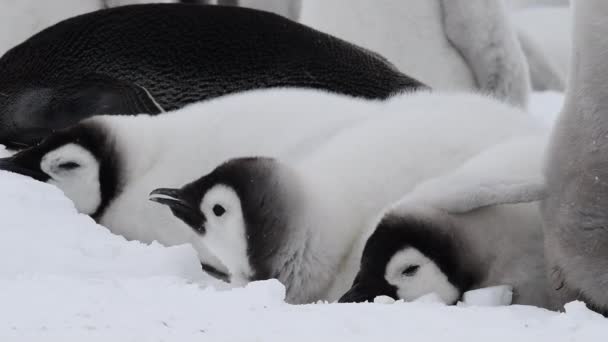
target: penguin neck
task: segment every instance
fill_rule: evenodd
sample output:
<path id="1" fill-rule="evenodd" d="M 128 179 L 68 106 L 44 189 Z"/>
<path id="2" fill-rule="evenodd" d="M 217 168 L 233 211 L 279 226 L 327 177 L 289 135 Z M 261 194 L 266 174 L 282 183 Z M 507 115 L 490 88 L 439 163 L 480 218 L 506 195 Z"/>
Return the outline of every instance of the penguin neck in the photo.
<path id="1" fill-rule="evenodd" d="M 480 227 L 471 227 L 456 220 L 451 219 L 453 227 L 453 237 L 452 241 L 454 250 L 458 251 L 457 264 L 458 264 L 457 271 L 459 274 L 457 277 L 459 282 L 458 286 L 462 293 L 475 288 L 484 280 L 482 275 L 487 273 L 490 266 L 490 262 L 494 259 L 494 251 L 483 243 L 474 238 L 479 235 L 471 231 Z"/>
<path id="2" fill-rule="evenodd" d="M 585 120 L 608 120 L 608 104 L 608 66 L 605 62 L 608 52 L 608 40 L 605 36 L 605 32 L 608 31 L 608 2 L 601 0 L 580 0 L 573 3 L 574 22 L 573 45 L 569 81 L 564 109 L 565 113 L 577 113 Z"/>
<path id="3" fill-rule="evenodd" d="M 156 157 L 159 153 L 160 147 L 159 142 L 166 140 L 161 135 L 162 131 L 154 127 L 155 121 L 148 115 L 138 115 L 136 116 L 104 116 L 94 119 L 99 121 L 103 126 L 107 127 L 109 131 L 113 133 L 113 139 L 112 143 L 116 145 L 122 156 L 124 170 L 125 182 L 131 181 L 130 177 L 137 177 L 146 172 L 154 162 Z"/>
<path id="4" fill-rule="evenodd" d="M 423 245 L 413 246 L 431 258 L 448 278 L 451 284 L 457 288 L 461 294 L 469 290 L 479 282 L 480 276 L 484 271 L 484 263 L 489 256 L 482 250 L 476 247 L 479 243 L 470 238 L 469 228 L 452 215 L 442 210 L 431 206 L 411 204 L 408 208 L 406 215 L 422 222 L 429 222 L 423 226 L 423 234 L 414 240 Z M 409 233 L 417 235 L 413 225 Z M 426 233 L 430 235 L 425 237 Z"/>
<path id="5" fill-rule="evenodd" d="M 314 177 L 298 172 L 297 201 L 298 205 L 290 216 L 287 235 L 281 249 L 276 252 L 274 267 L 275 276 L 287 287 L 287 301 L 291 303 L 309 303 L 317 300 L 326 299 L 328 292 L 340 270 L 357 237 L 357 230 L 352 227 L 345 227 L 345 221 L 349 216 L 348 207 L 331 189 Z"/>

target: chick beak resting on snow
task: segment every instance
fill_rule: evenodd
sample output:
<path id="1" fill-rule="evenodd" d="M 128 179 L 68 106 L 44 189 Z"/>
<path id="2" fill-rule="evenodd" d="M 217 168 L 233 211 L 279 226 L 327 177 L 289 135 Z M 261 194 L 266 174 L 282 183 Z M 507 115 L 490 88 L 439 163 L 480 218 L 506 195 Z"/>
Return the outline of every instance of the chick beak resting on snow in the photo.
<path id="1" fill-rule="evenodd" d="M 355 283 L 352 288 L 348 291 L 339 299 L 338 303 L 350 303 L 373 302 L 376 297 L 381 296 L 387 296 L 397 300 L 399 299 L 396 292 L 396 288 L 387 283 L 377 282 L 369 282 L 363 283 L 355 281 Z"/>
<path id="2" fill-rule="evenodd" d="M 185 199 L 180 189 L 159 188 L 150 193 L 150 200 L 154 202 L 168 206 L 175 216 L 179 218 L 198 232 L 202 234 L 205 232 L 204 224 L 206 220 L 205 216 L 201 212 L 196 205 Z"/>
<path id="3" fill-rule="evenodd" d="M 39 165 L 33 166 L 20 165 L 20 163 L 13 157 L 9 157 L 7 158 L 0 158 L 0 170 L 11 172 L 19 174 L 30 177 L 39 181 L 45 182 L 49 179 L 49 175 L 48 175 L 41 170 Z"/>
<path id="4" fill-rule="evenodd" d="M 205 232 L 204 224 L 206 220 L 205 216 L 200 211 L 196 206 L 185 199 L 180 189 L 159 188 L 150 193 L 150 201 L 165 205 L 171 209 L 175 216 L 182 220 L 197 231 L 202 234 Z M 229 284 L 231 277 L 227 274 L 208 264 L 201 262 L 202 269 L 210 275 Z"/>

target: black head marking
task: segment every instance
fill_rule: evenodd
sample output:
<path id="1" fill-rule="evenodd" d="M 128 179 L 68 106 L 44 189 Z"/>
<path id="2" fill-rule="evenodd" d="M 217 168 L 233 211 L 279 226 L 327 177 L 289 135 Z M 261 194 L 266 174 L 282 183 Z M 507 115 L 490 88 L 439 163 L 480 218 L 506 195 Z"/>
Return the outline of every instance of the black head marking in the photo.
<path id="1" fill-rule="evenodd" d="M 199 207 L 201 200 L 199 197 L 197 192 L 180 189 L 159 188 L 151 192 L 149 200 L 168 206 L 172 212 L 174 216 L 181 220 L 193 229 L 200 234 L 204 234 L 206 218 L 204 214 L 200 211 Z"/>
<path id="2" fill-rule="evenodd" d="M 274 256 L 278 251 L 284 241 L 288 222 L 287 215 L 289 211 L 290 201 L 282 182 L 281 170 L 285 167 L 274 159 L 258 157 L 232 159 L 221 165 L 210 173 L 178 190 L 180 200 L 187 201 L 189 208 L 199 208 L 205 194 L 214 186 L 223 185 L 233 189 L 240 199 L 242 212 L 245 224 L 247 244 L 247 252 L 251 266 L 254 272 L 251 280 L 271 279 L 277 275 L 272 265 Z M 217 216 L 224 215 L 226 209 L 220 204 L 213 206 L 213 214 Z M 205 229 L 188 224 L 199 233 L 204 234 Z M 207 219 L 203 216 L 200 222 L 204 223 Z M 163 203 L 158 198 L 152 200 Z M 202 213 L 197 209 L 197 215 Z M 166 189 L 160 191 L 166 192 Z"/>
<path id="3" fill-rule="evenodd" d="M 121 188 L 120 179 L 120 158 L 111 136 L 104 126 L 95 121 L 88 120 L 75 126 L 55 132 L 37 145 L 22 151 L 11 157 L 0 160 L 0 169 L 15 172 L 45 182 L 51 177 L 40 169 L 41 159 L 48 153 L 68 144 L 76 144 L 90 152 L 99 162 L 99 177 L 101 202 L 96 211 L 91 216 L 98 221 L 110 203 L 118 194 Z M 66 163 L 60 167 L 71 169 L 79 167 L 76 163 Z"/>
<path id="4" fill-rule="evenodd" d="M 378 295 L 388 295 L 398 300 L 396 292 L 387 291 L 392 287 L 385 279 L 386 268 L 392 257 L 401 250 L 408 247 L 415 248 L 427 257 L 435 262 L 438 267 L 447 277 L 449 282 L 459 289 L 461 294 L 469 289 L 477 278 L 474 272 L 465 265 L 458 251 L 458 242 L 448 229 L 442 229 L 431 221 L 411 216 L 387 215 L 381 221 L 366 243 L 363 253 L 359 272 L 355 281 L 353 288 L 357 287 L 358 283 L 364 284 L 359 286 L 369 292 L 356 291 L 352 289 L 339 301 L 346 301 L 353 298 L 358 299 L 362 298 L 371 299 Z M 374 289 L 380 289 L 385 292 L 368 293 Z M 417 271 L 409 268 L 404 271 L 411 273 Z"/>
<path id="5" fill-rule="evenodd" d="M 394 299 L 398 299 L 397 288 L 386 281 L 384 277 L 380 278 L 364 276 L 359 273 L 356 277 L 350 290 L 342 296 L 339 300 L 340 303 L 352 303 L 371 302 L 378 296 L 388 296 Z"/>

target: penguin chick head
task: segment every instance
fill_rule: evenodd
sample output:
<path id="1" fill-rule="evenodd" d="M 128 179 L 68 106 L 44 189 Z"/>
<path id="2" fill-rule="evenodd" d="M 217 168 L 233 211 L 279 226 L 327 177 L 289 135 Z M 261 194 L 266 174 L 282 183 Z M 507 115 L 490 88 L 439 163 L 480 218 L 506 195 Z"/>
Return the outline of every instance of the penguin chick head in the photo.
<path id="1" fill-rule="evenodd" d="M 285 176 L 287 168 L 272 158 L 253 157 L 232 159 L 221 165 L 205 176 L 179 189 L 160 188 L 153 191 L 149 200 L 168 206 L 174 215 L 194 230 L 197 236 L 193 242 L 195 249 L 199 243 L 213 253 L 226 267 L 230 274 L 230 283 L 237 285 L 243 285 L 251 281 L 275 278 L 274 263 L 284 241 L 290 208 L 291 198 L 285 191 Z"/>
<path id="2" fill-rule="evenodd" d="M 389 296 L 396 300 L 412 301 L 427 294 L 435 293 L 447 304 L 454 304 L 470 286 L 472 277 L 465 269 L 457 253 L 457 244 L 450 232 L 449 221 L 429 219 L 415 216 L 405 216 L 394 214 L 388 214 L 381 221 L 365 245 L 359 271 L 350 290 L 340 298 L 339 302 L 358 302 L 373 301 L 376 296 Z"/>
<path id="3" fill-rule="evenodd" d="M 108 204 L 109 199 L 113 197 L 117 190 L 117 176 L 116 157 L 113 153 L 113 149 L 107 142 L 108 138 L 105 129 L 99 124 L 89 121 L 54 133 L 35 146 L 21 151 L 11 157 L 0 159 L 0 169 L 28 176 L 40 181 L 55 185 L 62 190 L 67 197 L 73 201 L 77 210 L 81 213 L 93 216 L 100 215 Z"/>

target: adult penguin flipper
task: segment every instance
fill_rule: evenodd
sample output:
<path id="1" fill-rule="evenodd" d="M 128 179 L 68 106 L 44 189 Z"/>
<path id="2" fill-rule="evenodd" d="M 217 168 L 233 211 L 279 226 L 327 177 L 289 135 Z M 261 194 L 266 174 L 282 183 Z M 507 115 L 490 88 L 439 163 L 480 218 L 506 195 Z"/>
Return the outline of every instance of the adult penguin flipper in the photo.
<path id="1" fill-rule="evenodd" d="M 13 95 L 17 98 L 0 113 L 0 143 L 10 148 L 22 148 L 36 144 L 54 130 L 70 126 L 90 116 L 108 114 L 157 114 L 163 112 L 150 93 L 144 88 L 136 84 L 102 75 L 90 74 L 68 83 L 64 83 L 57 87 L 49 88 L 30 88 Z"/>
<path id="2" fill-rule="evenodd" d="M 545 184 L 540 165 L 545 144 L 545 138 L 517 138 L 491 148 L 471 158 L 455 170 L 447 174 L 429 180 L 420 184 L 398 203 L 397 207 L 406 203 L 420 203 L 427 204 L 452 214 L 465 213 L 483 207 L 502 204 L 512 204 L 538 201 L 545 198 Z"/>
<path id="3" fill-rule="evenodd" d="M 441 4 L 445 34 L 449 41 L 460 53 L 469 66 L 480 90 L 493 95 L 499 99 L 516 106 L 526 108 L 530 89 L 530 78 L 527 63 L 516 33 L 508 17 L 508 12 L 504 4 L 500 1 L 476 0 L 442 0 Z"/>

